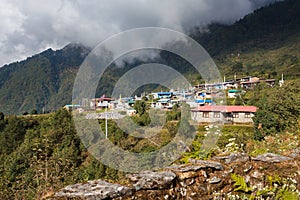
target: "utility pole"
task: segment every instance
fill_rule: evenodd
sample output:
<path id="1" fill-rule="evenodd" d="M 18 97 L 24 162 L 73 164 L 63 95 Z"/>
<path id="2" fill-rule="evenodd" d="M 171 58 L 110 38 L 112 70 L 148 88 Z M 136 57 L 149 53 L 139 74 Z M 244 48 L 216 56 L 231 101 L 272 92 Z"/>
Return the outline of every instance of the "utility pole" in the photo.
<path id="1" fill-rule="evenodd" d="M 105 115 L 105 129 L 106 139 L 108 139 L 108 127 L 107 120 L 108 122 L 107 112 L 107 108 L 106 106 Z"/>

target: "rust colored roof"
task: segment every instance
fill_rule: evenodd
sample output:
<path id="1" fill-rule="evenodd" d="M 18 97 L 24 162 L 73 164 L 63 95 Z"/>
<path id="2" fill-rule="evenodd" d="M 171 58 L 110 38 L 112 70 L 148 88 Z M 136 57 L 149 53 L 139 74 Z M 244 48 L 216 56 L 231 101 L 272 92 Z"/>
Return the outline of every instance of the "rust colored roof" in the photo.
<path id="1" fill-rule="evenodd" d="M 192 110 L 192 111 L 205 112 L 252 112 L 252 113 L 256 112 L 257 108 L 258 107 L 252 106 L 228 106 L 216 105 L 214 106 L 208 105 L 204 106 L 201 106 L 197 109 Z"/>
<path id="2" fill-rule="evenodd" d="M 247 84 L 256 83 L 260 83 L 262 81 L 258 80 L 255 80 L 257 81 L 244 81 L 240 83 L 243 84 Z"/>
<path id="3" fill-rule="evenodd" d="M 100 98 L 95 98 L 91 100 L 93 101 L 112 101 L 115 99 L 106 97 L 102 97 Z"/>

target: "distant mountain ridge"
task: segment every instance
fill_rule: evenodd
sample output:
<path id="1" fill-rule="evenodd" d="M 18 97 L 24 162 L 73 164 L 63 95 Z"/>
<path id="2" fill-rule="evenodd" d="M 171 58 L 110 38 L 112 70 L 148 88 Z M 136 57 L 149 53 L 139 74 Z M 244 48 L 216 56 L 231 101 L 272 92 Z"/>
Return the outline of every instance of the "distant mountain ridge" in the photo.
<path id="1" fill-rule="evenodd" d="M 279 78 L 283 72 L 287 78 L 299 78 L 300 64 L 300 0 L 285 0 L 287 1 L 278 2 L 263 8 L 258 9 L 232 25 L 212 24 L 207 27 L 207 31 L 201 32 L 196 27 L 192 32 L 191 36 L 206 48 L 206 49 L 213 57 L 223 74 L 230 76 L 234 74 L 243 75 L 247 74 Z M 71 102 L 72 89 L 78 68 L 90 51 L 91 49 L 79 44 L 70 44 L 60 50 L 55 51 L 49 49 L 20 62 L 13 63 L 0 68 L 0 111 L 6 114 L 20 114 L 36 109 L 39 113 L 43 110 L 50 111 L 57 109 Z M 166 63 L 191 77 L 194 82 L 200 81 L 198 77 L 193 77 L 193 74 L 184 63 L 178 61 L 171 55 L 167 53 L 162 53 L 160 58 L 155 61 Z M 103 80 L 102 85 L 98 87 L 98 91 L 107 92 L 117 78 L 121 76 L 125 69 L 132 67 L 128 65 L 123 69 L 118 69 L 109 71 Z"/>
<path id="2" fill-rule="evenodd" d="M 265 7 L 260 8 L 247 15 L 232 25 L 214 24 L 208 25 L 209 32 L 199 33 L 196 28 L 196 34 L 192 34 L 193 37 L 204 46 L 205 46 L 209 53 L 214 56 L 224 52 L 224 48 L 226 51 L 235 49 L 239 51 L 245 51 L 249 50 L 249 47 L 254 48 L 266 48 L 271 49 L 279 47 L 283 45 L 287 38 L 297 34 L 299 37 L 300 25 L 300 1 L 296 0 L 286 0 L 284 1 L 280 1 Z M 249 46 L 245 46 L 246 43 Z"/>
<path id="3" fill-rule="evenodd" d="M 65 104 L 70 102 L 70 98 L 72 93 L 72 85 L 77 72 L 78 68 L 90 50 L 82 45 L 71 44 L 60 50 L 55 51 L 49 49 L 41 53 L 28 58 L 24 61 L 12 63 L 12 64 L 0 68 L 0 110 L 5 113 L 12 113 L 21 114 L 26 111 L 29 112 L 34 109 L 40 111 L 44 108 L 46 110 L 53 110 L 58 108 Z"/>

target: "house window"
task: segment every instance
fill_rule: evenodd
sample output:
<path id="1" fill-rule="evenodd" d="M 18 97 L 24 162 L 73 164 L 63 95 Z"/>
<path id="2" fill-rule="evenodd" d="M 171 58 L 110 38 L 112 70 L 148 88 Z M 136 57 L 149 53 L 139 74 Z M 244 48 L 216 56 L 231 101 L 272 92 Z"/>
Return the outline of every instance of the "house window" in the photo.
<path id="1" fill-rule="evenodd" d="M 203 118 L 209 118 L 209 112 L 203 112 Z"/>
<path id="2" fill-rule="evenodd" d="M 196 118 L 197 117 L 197 113 L 196 112 L 192 112 L 193 116 L 193 118 Z"/>
<path id="3" fill-rule="evenodd" d="M 218 112 L 214 112 L 214 118 L 220 118 L 220 113 Z"/>
<path id="4" fill-rule="evenodd" d="M 251 118 L 251 113 L 245 113 L 245 118 Z"/>
<path id="5" fill-rule="evenodd" d="M 239 118 L 239 113 L 233 113 L 233 118 Z"/>

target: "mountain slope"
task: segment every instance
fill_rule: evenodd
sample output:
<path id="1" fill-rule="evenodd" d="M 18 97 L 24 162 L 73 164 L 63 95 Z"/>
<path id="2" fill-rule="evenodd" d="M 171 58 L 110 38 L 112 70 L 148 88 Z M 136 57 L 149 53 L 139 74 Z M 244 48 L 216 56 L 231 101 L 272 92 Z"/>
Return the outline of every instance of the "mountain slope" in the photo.
<path id="1" fill-rule="evenodd" d="M 299 76 L 300 66 L 300 1 L 296 0 L 288 0 L 276 3 L 257 10 L 232 25 L 213 24 L 208 27 L 208 31 L 203 33 L 195 32 L 192 34 L 195 39 L 206 48 L 209 53 L 214 57 L 216 62 L 224 74 L 229 74 L 233 76 L 234 73 L 240 73 L 240 75 L 253 74 L 271 76 L 278 79 L 283 72 L 289 78 L 297 78 L 295 75 Z M 237 69 L 237 65 L 242 65 L 242 68 Z"/>
<path id="2" fill-rule="evenodd" d="M 232 25 L 213 24 L 209 25 L 207 31 L 199 34 L 199 31 L 195 30 L 196 31 L 192 36 L 205 47 L 211 55 L 219 55 L 233 50 L 240 51 L 244 51 L 252 50 L 257 48 L 272 49 L 280 47 L 285 44 L 285 42 L 288 38 L 299 34 L 300 28 L 300 1 L 296 0 L 287 0 L 275 3 L 257 10 L 241 19 Z"/>
<path id="3" fill-rule="evenodd" d="M 250 75 L 261 76 L 267 78 L 280 78 L 282 72 L 288 79 L 299 79 L 300 73 L 300 0 L 286 0 L 259 9 L 231 25 L 213 24 L 209 25 L 205 30 L 196 28 L 192 32 L 191 36 L 202 45 L 203 45 L 212 56 L 223 74 L 228 78 L 232 78 L 235 73 L 239 76 Z M 78 68 L 90 50 L 82 45 L 71 44 L 61 50 L 55 51 L 49 49 L 24 61 L 10 64 L 0 68 L 0 111 L 9 114 L 20 114 L 36 109 L 39 113 L 44 108 L 47 110 L 54 110 L 68 103 L 71 103 L 71 96 L 73 84 Z M 167 52 L 161 52 L 161 58 L 146 62 L 156 62 L 170 66 L 185 74 L 192 82 L 196 84 L 201 81 L 201 77 L 195 76 L 193 71 L 188 63 Z M 139 64 L 145 63 L 142 61 L 138 61 L 133 64 L 125 63 L 124 68 L 110 68 L 105 75 L 99 85 L 97 91 L 97 95 L 108 94 L 111 90 L 113 85 L 125 71 Z"/>
<path id="4" fill-rule="evenodd" d="M 61 50 L 55 51 L 49 49 L 39 54 L 26 59 L 25 61 L 15 63 L 5 66 L 0 69 L 0 110 L 5 113 L 14 113 L 21 114 L 22 112 L 29 111 L 36 108 L 39 112 L 43 107 L 47 110 L 54 110 L 71 101 L 72 84 L 76 74 L 78 67 L 86 56 L 89 51 L 82 46 L 72 44 L 67 46 Z"/>

